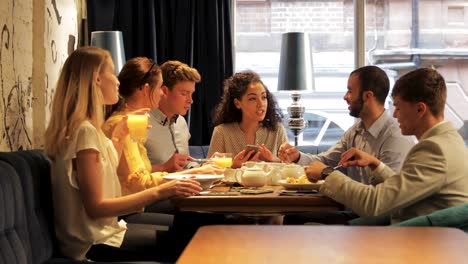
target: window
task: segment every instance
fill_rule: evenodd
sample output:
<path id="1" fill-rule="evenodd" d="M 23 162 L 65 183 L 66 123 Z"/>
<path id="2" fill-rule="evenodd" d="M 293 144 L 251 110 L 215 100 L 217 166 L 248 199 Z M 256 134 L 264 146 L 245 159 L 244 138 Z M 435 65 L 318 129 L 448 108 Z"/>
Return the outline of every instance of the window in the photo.
<path id="1" fill-rule="evenodd" d="M 327 140 L 327 144 L 331 144 L 339 139 L 346 129 L 352 125 L 354 120 L 348 113 L 346 102 L 342 99 L 346 89 L 348 73 L 353 69 L 354 62 L 353 41 L 353 1 L 318 1 L 272 0 L 260 2 L 259 1 L 237 1 L 236 10 L 236 71 L 250 69 L 259 73 L 268 89 L 274 93 L 283 112 L 287 113 L 286 109 L 292 102 L 287 92 L 277 92 L 277 80 L 279 65 L 282 33 L 298 31 L 305 32 L 309 34 L 313 58 L 314 91 L 302 95 L 301 104 L 306 107 L 305 118 L 309 126 L 304 130 L 300 144 L 319 144 L 322 138 Z M 291 132 L 289 138 L 293 143 L 293 137 Z M 287 116 L 285 116 L 284 124 L 287 124 Z M 319 131 L 327 131 L 323 136 Z"/>
<path id="2" fill-rule="evenodd" d="M 308 124 L 298 144 L 333 144 L 354 122 L 354 118 L 349 116 L 346 102 L 342 99 L 345 92 L 348 75 L 354 68 L 354 2 L 349 0 L 267 0 L 261 1 L 237 0 L 235 17 L 236 59 L 235 72 L 250 69 L 259 73 L 269 90 L 274 93 L 283 112 L 287 113 L 286 109 L 292 103 L 288 93 L 276 91 L 282 33 L 296 31 L 309 33 L 313 59 L 314 90 L 302 95 L 301 103 L 306 109 L 305 118 Z M 367 0 L 365 21 L 366 63 L 380 66 L 387 71 L 392 85 L 397 78 L 416 67 L 435 67 L 445 76 L 448 87 L 448 97 L 445 117 L 454 124 L 468 144 L 468 74 L 468 30 L 465 25 L 468 21 L 468 0 L 429 0 L 425 1 L 411 0 Z M 290 133 L 290 142 L 294 141 Z M 386 108 L 391 110 L 391 103 Z"/>
<path id="3" fill-rule="evenodd" d="M 448 95 L 445 113 L 445 119 L 451 122 L 458 128 L 467 145 L 468 143 L 468 81 L 466 77 L 468 69 L 468 29 L 465 25 L 468 20 L 467 12 L 468 0 L 441 0 L 435 1 L 398 0 L 394 1 L 367 1 L 366 12 L 366 51 L 368 63 L 383 67 L 395 73 L 395 79 L 416 67 L 435 67 L 444 77 L 447 85 Z"/>

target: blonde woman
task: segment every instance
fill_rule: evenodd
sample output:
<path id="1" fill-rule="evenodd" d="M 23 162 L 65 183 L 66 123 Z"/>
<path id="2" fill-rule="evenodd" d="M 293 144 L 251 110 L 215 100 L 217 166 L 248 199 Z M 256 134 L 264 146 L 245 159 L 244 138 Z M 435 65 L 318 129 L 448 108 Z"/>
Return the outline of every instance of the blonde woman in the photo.
<path id="1" fill-rule="evenodd" d="M 97 260 L 107 260 L 115 258 L 122 260 L 140 259 L 151 254 L 150 258 L 157 259 L 164 240 L 161 236 L 156 237 L 156 232 L 147 231 L 147 238 L 131 239 L 133 235 L 145 231 L 140 230 L 134 225 L 128 225 L 123 221 L 118 221 L 117 216 L 129 214 L 153 202 L 174 197 L 186 197 L 197 193 L 202 190 L 196 181 L 188 180 L 173 181 L 126 196 L 121 197 L 121 188 L 116 172 L 123 140 L 129 135 L 125 116 L 111 128 L 111 140 L 105 136 L 101 129 L 104 120 L 103 109 L 105 105 L 115 104 L 118 100 L 118 92 L 119 82 L 114 73 L 114 65 L 108 52 L 95 47 L 84 47 L 76 50 L 67 58 L 60 75 L 53 100 L 50 122 L 46 131 L 45 151 L 52 160 L 51 176 L 55 218 L 55 229 L 60 249 L 65 256 L 78 260 L 90 259 Z"/>

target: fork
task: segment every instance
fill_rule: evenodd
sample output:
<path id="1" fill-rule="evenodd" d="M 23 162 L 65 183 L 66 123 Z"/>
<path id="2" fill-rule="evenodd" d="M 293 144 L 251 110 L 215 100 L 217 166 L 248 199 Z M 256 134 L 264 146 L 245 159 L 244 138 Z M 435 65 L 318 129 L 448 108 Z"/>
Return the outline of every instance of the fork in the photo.
<path id="1" fill-rule="evenodd" d="M 205 158 L 194 158 L 193 161 L 194 161 L 201 164 L 206 162 L 210 160 L 211 159 Z"/>
<path id="2" fill-rule="evenodd" d="M 336 165 L 338 166 L 334 166 L 333 169 L 334 170 L 338 169 L 344 166 L 342 165 Z"/>
<path id="3" fill-rule="evenodd" d="M 224 183 L 222 180 L 218 180 L 214 182 L 207 188 L 210 189 L 211 189 L 215 187 L 223 185 Z"/>

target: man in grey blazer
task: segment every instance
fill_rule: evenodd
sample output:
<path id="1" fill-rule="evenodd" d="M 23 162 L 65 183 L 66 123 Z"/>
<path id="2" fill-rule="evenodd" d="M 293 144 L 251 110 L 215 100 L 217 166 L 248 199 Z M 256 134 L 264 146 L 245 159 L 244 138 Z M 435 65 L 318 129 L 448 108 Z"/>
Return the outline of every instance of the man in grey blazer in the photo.
<path id="1" fill-rule="evenodd" d="M 399 122 L 402 135 L 415 135 L 419 142 L 410 150 L 405 159 L 400 172 L 395 172 L 375 157 L 361 150 L 353 148 L 344 153 L 339 163 L 346 167 L 350 166 L 369 167 L 375 180 L 379 182 L 376 186 L 362 184 L 352 180 L 345 175 L 318 161 L 311 163 L 306 169 L 307 178 L 312 181 L 324 179 L 324 184 L 320 187 L 320 192 L 352 209 L 356 213 L 363 217 L 391 215 L 393 223 L 433 212 L 442 209 L 468 203 L 468 151 L 462 138 L 451 124 L 444 120 L 444 110 L 447 93 L 447 89 L 443 78 L 436 70 L 423 68 L 413 71 L 403 76 L 395 83 L 392 93 L 395 108 L 394 116 Z"/>

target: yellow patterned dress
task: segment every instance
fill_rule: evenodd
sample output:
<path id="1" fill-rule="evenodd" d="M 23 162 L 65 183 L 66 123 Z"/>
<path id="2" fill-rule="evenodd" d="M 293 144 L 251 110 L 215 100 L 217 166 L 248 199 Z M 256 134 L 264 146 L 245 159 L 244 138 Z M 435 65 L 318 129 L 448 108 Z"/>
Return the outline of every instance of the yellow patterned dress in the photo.
<path id="1" fill-rule="evenodd" d="M 123 142 L 123 150 L 119 165 L 117 172 L 120 182 L 122 190 L 122 195 L 126 195 L 134 193 L 159 185 L 164 181 L 162 177 L 168 173 L 164 172 L 157 172 L 151 173 L 152 165 L 147 155 L 147 151 L 144 146 L 144 142 L 133 142 L 128 135 Z M 111 138 L 112 131 L 114 127 L 128 112 L 125 108 L 123 111 L 115 112 L 106 121 L 102 128 L 107 137 Z"/>

